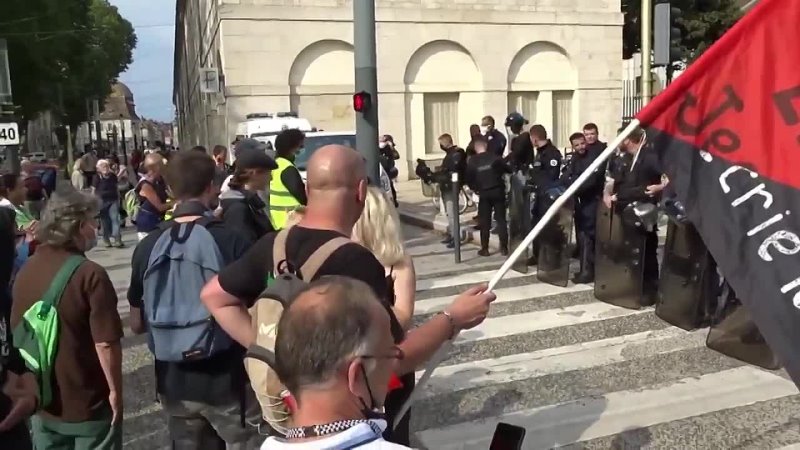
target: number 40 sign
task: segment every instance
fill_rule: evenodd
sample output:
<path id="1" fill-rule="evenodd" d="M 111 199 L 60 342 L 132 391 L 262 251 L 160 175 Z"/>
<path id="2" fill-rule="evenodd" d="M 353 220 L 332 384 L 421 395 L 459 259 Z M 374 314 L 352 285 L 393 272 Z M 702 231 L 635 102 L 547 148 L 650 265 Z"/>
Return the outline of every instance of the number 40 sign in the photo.
<path id="1" fill-rule="evenodd" d="M 14 122 L 6 122 L 4 123 L 0 122 L 0 146 L 19 145 L 20 142 L 19 137 L 19 133 L 18 124 Z"/>

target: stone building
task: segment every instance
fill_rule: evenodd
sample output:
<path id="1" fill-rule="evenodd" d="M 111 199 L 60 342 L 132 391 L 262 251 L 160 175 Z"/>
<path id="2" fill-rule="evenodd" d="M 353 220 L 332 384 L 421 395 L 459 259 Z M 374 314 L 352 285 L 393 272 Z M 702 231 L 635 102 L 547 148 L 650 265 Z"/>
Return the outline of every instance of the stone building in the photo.
<path id="1" fill-rule="evenodd" d="M 377 0 L 377 45 L 380 122 L 381 132 L 393 135 L 407 164 L 400 168 L 404 174 L 417 158 L 438 159 L 442 156 L 435 139 L 442 133 L 450 132 L 463 147 L 469 140 L 469 126 L 488 113 L 501 122 L 510 110 L 521 112 L 533 123 L 545 124 L 557 146 L 568 146 L 567 137 L 589 120 L 599 124 L 602 136 L 611 138 L 621 119 L 622 41 L 622 17 L 619 0 L 463 0 L 448 2 L 433 0 Z M 238 124 L 249 113 L 294 110 L 323 130 L 354 130 L 352 95 L 354 91 L 352 3 L 348 0 L 177 0 L 174 95 L 181 140 L 185 146 L 231 142 Z M 200 94 L 200 68 L 217 67 L 221 83 L 221 94 Z"/>

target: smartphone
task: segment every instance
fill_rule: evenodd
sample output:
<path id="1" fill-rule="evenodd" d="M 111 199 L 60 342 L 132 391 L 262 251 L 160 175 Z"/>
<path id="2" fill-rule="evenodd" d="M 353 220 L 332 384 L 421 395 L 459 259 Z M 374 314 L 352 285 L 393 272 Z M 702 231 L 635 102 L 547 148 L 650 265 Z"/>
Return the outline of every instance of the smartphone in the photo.
<path id="1" fill-rule="evenodd" d="M 526 431 L 524 428 L 506 423 L 498 423 L 495 430 L 490 446 L 490 450 L 521 450 Z"/>

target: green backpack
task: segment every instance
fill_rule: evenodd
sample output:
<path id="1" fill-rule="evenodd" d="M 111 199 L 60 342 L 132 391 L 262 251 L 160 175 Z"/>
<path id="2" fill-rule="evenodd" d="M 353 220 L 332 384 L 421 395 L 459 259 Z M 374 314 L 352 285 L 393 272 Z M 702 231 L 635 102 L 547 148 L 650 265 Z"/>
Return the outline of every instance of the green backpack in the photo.
<path id="1" fill-rule="evenodd" d="M 52 379 L 60 328 L 57 307 L 67 285 L 75 272 L 86 259 L 82 256 L 74 255 L 69 257 L 59 270 L 45 294 L 24 313 L 21 321 L 13 330 L 14 345 L 18 348 L 29 369 L 36 375 L 39 386 L 40 402 L 41 407 L 47 407 L 52 400 Z"/>

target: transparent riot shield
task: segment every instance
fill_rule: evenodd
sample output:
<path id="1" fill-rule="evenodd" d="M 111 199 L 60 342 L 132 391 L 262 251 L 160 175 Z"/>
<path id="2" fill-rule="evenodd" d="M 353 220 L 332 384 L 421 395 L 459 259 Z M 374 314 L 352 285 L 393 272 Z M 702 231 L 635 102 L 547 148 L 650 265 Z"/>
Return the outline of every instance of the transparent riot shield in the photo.
<path id="1" fill-rule="evenodd" d="M 594 294 L 597 299 L 610 304 L 632 309 L 640 309 L 643 292 L 643 282 L 644 252 L 646 240 L 646 236 L 634 221 L 624 220 L 622 212 L 616 206 L 611 210 L 601 204 L 598 211 L 596 233 L 596 257 Z"/>
<path id="2" fill-rule="evenodd" d="M 525 239 L 531 228 L 531 209 L 530 192 L 526 182 L 526 177 L 520 170 L 510 176 L 509 203 L 509 219 L 508 223 L 509 227 L 509 243 L 510 249 L 515 249 Z M 527 261 L 529 257 L 529 251 L 527 247 L 521 256 L 512 267 L 513 270 L 522 273 L 528 273 Z"/>
<path id="3" fill-rule="evenodd" d="M 566 287 L 569 281 L 569 270 L 571 254 L 571 243 L 574 215 L 574 199 L 569 199 L 559 210 L 555 217 L 544 227 L 541 235 L 539 247 L 537 277 L 540 281 L 557 286 Z"/>
<path id="4" fill-rule="evenodd" d="M 668 226 L 656 308 L 656 314 L 663 320 L 675 326 L 688 330 L 692 330 L 701 327 L 706 320 L 710 302 L 716 301 L 718 282 L 715 269 L 707 249 L 696 229 L 691 224 L 670 220 Z"/>
<path id="5" fill-rule="evenodd" d="M 723 282 L 723 293 L 707 338 L 707 347 L 732 358 L 770 370 L 776 370 L 782 367 L 774 353 L 770 348 L 745 308 L 727 284 Z"/>

